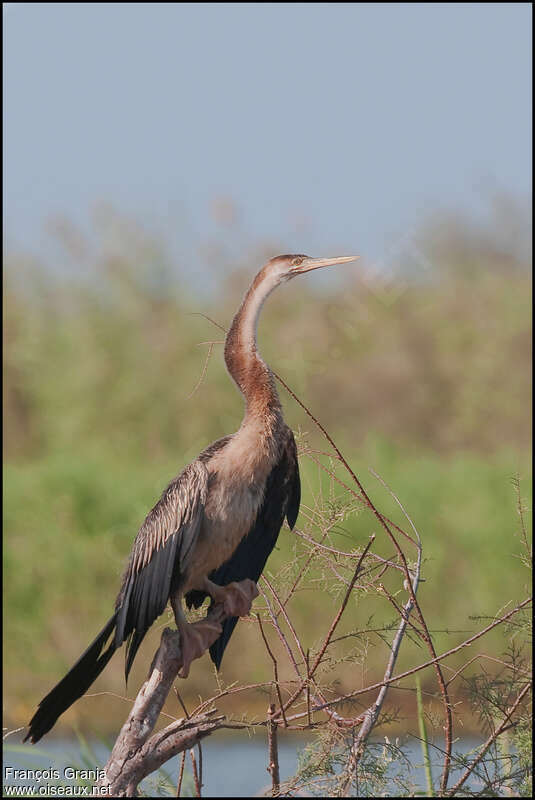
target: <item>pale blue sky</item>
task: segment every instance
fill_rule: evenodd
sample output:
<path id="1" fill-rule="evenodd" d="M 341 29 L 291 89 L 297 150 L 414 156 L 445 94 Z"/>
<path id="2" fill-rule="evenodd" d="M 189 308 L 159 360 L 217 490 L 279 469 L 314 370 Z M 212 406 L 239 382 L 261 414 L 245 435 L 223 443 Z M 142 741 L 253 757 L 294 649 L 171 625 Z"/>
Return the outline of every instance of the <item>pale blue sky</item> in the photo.
<path id="1" fill-rule="evenodd" d="M 356 251 L 378 260 L 388 240 L 418 224 L 428 212 L 441 208 L 483 213 L 493 186 L 522 195 L 531 192 L 531 4 L 42 4 L 20 3 L 4 7 L 4 218 L 8 249 L 40 250 L 53 258 L 45 223 L 52 216 L 63 213 L 87 228 L 96 203 L 106 201 L 164 235 L 174 256 L 195 259 L 199 244 L 222 235 L 212 214 L 214 197 L 231 196 L 241 210 L 243 237 L 273 240 L 285 250 L 318 254 Z M 298 231 L 295 220 L 308 221 Z"/>

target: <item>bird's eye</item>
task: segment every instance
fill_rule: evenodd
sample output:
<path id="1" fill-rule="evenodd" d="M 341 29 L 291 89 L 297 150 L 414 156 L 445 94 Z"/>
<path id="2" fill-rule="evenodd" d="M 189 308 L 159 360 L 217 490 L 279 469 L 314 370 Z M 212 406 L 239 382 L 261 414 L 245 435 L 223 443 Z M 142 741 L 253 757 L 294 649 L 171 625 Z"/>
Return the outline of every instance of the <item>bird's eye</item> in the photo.
<path id="1" fill-rule="evenodd" d="M 295 266 L 299 266 L 305 260 L 301 257 L 299 257 L 294 259 L 293 258 L 292 265 Z"/>

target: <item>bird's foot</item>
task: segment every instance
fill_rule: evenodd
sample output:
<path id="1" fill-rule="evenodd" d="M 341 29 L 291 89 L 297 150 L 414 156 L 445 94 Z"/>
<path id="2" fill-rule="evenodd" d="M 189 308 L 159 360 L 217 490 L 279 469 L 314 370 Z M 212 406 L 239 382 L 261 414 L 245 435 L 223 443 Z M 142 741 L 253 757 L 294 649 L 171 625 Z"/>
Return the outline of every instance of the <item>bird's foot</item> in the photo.
<path id="1" fill-rule="evenodd" d="M 225 586 L 219 586 L 206 579 L 204 589 L 208 592 L 215 602 L 223 605 L 226 615 L 230 617 L 237 617 L 246 616 L 250 613 L 253 600 L 258 596 L 259 592 L 255 582 L 249 579 L 245 579 L 239 582 L 233 582 Z"/>
<path id="2" fill-rule="evenodd" d="M 207 619 L 203 619 L 194 623 L 187 623 L 179 625 L 182 653 L 182 665 L 178 673 L 181 678 L 187 678 L 192 661 L 202 656 L 207 649 L 212 645 L 222 632 L 222 628 L 220 624 L 214 620 Z"/>

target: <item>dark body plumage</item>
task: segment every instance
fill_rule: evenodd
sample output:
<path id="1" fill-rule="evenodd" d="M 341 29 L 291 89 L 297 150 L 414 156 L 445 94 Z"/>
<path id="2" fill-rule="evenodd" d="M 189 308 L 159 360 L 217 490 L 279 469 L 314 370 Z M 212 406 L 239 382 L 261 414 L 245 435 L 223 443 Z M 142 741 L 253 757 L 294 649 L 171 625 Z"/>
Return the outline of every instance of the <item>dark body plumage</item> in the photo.
<path id="1" fill-rule="evenodd" d="M 104 668 L 117 648 L 127 641 L 125 672 L 127 677 L 145 634 L 170 601 L 181 638 L 183 666 L 179 674 L 186 678 L 192 661 L 209 647 L 212 660 L 218 668 L 239 616 L 249 613 L 257 581 L 275 544 L 285 517 L 292 528 L 299 512 L 300 484 L 294 436 L 284 421 L 272 374 L 256 348 L 256 328 L 263 303 L 270 293 L 289 278 L 316 268 L 354 259 L 310 259 L 305 256 L 280 256 L 268 262 L 256 276 L 233 320 L 225 342 L 225 363 L 245 400 L 245 415 L 238 431 L 211 444 L 169 484 L 137 533 L 111 618 L 64 678 L 42 700 L 29 725 L 26 738 L 35 743 L 52 728 L 59 716 L 84 694 Z M 226 618 L 221 629 L 208 620 L 189 624 L 184 614 L 181 601 L 198 608 L 207 596 L 224 607 Z"/>

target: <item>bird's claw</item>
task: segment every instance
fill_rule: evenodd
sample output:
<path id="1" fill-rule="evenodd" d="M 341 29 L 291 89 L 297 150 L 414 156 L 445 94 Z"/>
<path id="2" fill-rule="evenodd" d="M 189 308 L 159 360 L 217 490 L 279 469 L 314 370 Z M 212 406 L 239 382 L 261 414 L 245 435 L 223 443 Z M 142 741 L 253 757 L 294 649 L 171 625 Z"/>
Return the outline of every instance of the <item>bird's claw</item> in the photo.
<path id="1" fill-rule="evenodd" d="M 257 597 L 259 593 L 255 582 L 249 579 L 245 579 L 239 582 L 232 582 L 226 586 L 217 586 L 211 583 L 209 590 L 211 595 L 216 603 L 221 603 L 227 616 L 232 617 L 239 617 L 246 616 L 250 613 L 253 600 Z"/>
<path id="2" fill-rule="evenodd" d="M 178 673 L 181 678 L 187 678 L 192 661 L 202 656 L 207 649 L 211 646 L 222 632 L 222 628 L 220 624 L 214 620 L 204 619 L 197 622 L 179 626 L 180 630 L 182 654 L 182 665 Z"/>
<path id="3" fill-rule="evenodd" d="M 236 616 L 240 617 L 249 615 L 250 613 L 253 600 L 258 596 L 259 592 L 255 582 L 249 579 L 238 582 L 233 582 L 223 588 L 225 592 L 224 605 L 225 612 L 229 616 Z"/>
<path id="4" fill-rule="evenodd" d="M 250 613 L 252 603 L 259 593 L 255 582 L 249 579 L 238 582 L 233 582 L 226 586 L 218 586 L 207 580 L 204 585 L 204 590 L 209 592 L 214 601 L 222 606 L 222 610 L 214 609 L 208 617 L 194 623 L 188 623 L 175 613 L 177 625 L 180 631 L 183 663 L 178 674 L 185 679 L 188 675 L 192 661 L 200 657 L 212 645 L 222 632 L 222 626 L 215 617 L 224 620 L 223 612 L 226 617 L 235 617 L 246 616 Z"/>

